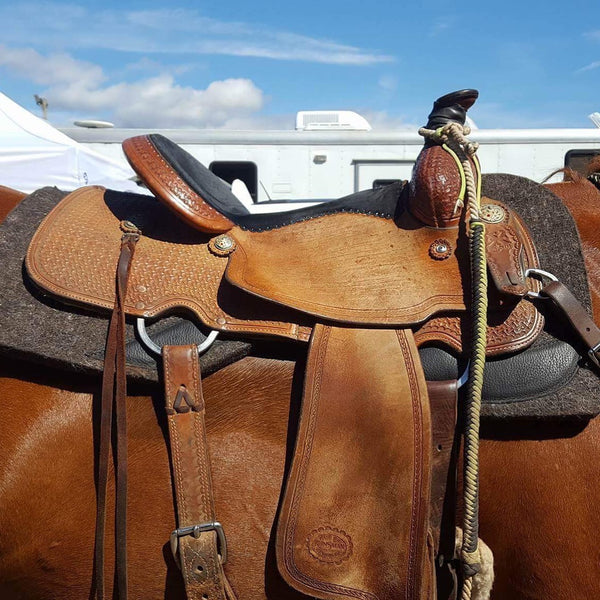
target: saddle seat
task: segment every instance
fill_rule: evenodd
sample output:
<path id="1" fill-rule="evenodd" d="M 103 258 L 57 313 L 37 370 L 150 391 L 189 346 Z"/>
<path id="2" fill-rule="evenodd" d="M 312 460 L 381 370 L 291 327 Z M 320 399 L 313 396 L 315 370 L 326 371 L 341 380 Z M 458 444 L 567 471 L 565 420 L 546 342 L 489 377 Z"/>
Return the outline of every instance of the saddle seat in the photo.
<path id="1" fill-rule="evenodd" d="M 235 226 L 251 231 L 262 231 L 276 228 L 334 213 L 355 213 L 393 218 L 396 212 L 399 194 L 403 186 L 397 184 L 393 186 L 394 193 L 366 190 L 329 202 L 289 211 L 260 214 L 253 214 L 232 192 L 228 185 L 177 144 L 159 134 L 149 134 L 129 138 L 123 142 L 123 150 L 130 164 L 140 178 L 159 200 L 172 210 L 186 223 L 199 230 L 210 234 L 223 233 Z"/>

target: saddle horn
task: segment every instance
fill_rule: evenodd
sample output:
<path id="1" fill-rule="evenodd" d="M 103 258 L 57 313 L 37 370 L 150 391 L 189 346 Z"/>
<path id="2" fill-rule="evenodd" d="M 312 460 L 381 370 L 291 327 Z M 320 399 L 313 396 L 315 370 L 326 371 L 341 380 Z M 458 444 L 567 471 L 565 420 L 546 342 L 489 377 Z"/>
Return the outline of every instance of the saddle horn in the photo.
<path id="1" fill-rule="evenodd" d="M 438 143 L 427 138 L 416 161 L 409 187 L 409 198 L 408 203 L 409 211 L 418 219 L 427 225 L 439 228 L 452 227 L 457 225 L 460 219 L 460 203 L 462 183 L 459 169 L 453 157 Z M 464 126 L 468 109 L 474 104 L 479 95 L 476 89 L 464 89 L 444 95 L 435 101 L 425 129 L 434 130 L 453 122 Z"/>

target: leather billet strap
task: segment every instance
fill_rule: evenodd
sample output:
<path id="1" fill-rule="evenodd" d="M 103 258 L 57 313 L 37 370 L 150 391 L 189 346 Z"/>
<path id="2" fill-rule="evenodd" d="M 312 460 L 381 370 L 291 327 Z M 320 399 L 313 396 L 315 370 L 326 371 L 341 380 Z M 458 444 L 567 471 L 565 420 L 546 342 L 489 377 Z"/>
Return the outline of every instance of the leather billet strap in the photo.
<path id="1" fill-rule="evenodd" d="M 331 327 L 319 324 L 315 327 L 309 351 L 296 449 L 287 482 L 277 529 L 276 555 L 279 572 L 288 584 L 307 596 L 331 600 L 355 599 L 370 600 L 424 600 L 433 598 L 432 557 L 427 550 L 430 490 L 431 446 L 430 412 L 425 381 L 412 331 Z"/>
<path id="2" fill-rule="evenodd" d="M 197 345 L 183 346 L 166 346 L 162 348 L 165 395 L 165 402 L 169 431 L 173 477 L 177 507 L 177 517 L 178 527 L 171 536 L 171 547 L 181 568 L 188 600 L 222 600 L 231 599 L 231 592 L 223 571 L 223 564 L 226 559 L 226 543 L 221 525 L 216 521 L 205 421 L 205 407 L 201 386 L 201 378 Z"/>
<path id="3" fill-rule="evenodd" d="M 117 597 L 121 599 L 127 599 L 126 515 L 127 499 L 127 441 L 126 418 L 125 323 L 124 304 L 135 247 L 141 234 L 134 225 L 128 222 L 123 222 L 120 227 L 124 232 L 121 239 L 121 247 L 116 269 L 114 306 L 109 325 L 106 345 L 102 387 L 100 436 L 99 449 L 94 565 L 96 597 L 100 600 L 105 598 L 104 577 L 106 502 L 111 440 L 114 415 L 116 422 L 116 460 L 117 464 L 115 514 L 116 575 Z"/>
<path id="4" fill-rule="evenodd" d="M 559 281 L 552 281 L 543 287 L 539 297 L 549 297 L 560 308 L 571 324 L 573 328 L 587 347 L 589 359 L 593 362 L 596 367 L 600 367 L 600 329 L 589 315 L 583 306 L 566 286 Z"/>
<path id="5" fill-rule="evenodd" d="M 456 597 L 457 587 L 457 580 L 454 563 L 457 485 L 457 472 L 460 436 L 456 427 L 457 419 L 458 383 L 455 379 L 445 381 L 427 381 L 427 387 L 431 410 L 432 432 L 432 463 L 430 513 L 430 529 L 436 554 L 436 583 L 438 600 L 451 600 Z"/>

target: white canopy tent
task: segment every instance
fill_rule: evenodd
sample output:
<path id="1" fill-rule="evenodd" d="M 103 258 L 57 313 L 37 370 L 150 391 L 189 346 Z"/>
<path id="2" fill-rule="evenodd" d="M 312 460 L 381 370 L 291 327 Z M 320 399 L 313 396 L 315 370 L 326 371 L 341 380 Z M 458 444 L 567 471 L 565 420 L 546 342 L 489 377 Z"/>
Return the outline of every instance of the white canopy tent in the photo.
<path id="1" fill-rule="evenodd" d="M 0 92 L 0 184 L 28 193 L 45 186 L 55 186 L 67 192 L 86 185 L 101 185 L 115 190 L 144 192 L 143 188 L 138 187 L 132 179 L 135 173 L 129 167 L 89 149 L 70 138 L 17 104 Z"/>

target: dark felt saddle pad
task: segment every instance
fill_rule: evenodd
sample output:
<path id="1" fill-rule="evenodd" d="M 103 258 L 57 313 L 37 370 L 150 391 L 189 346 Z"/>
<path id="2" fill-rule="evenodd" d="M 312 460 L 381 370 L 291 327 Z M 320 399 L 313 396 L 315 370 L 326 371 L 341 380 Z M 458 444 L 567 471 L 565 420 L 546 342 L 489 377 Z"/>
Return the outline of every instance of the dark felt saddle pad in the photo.
<path id="1" fill-rule="evenodd" d="M 3 266 L 3 281 L 0 287 L 0 352 L 8 356 L 32 361 L 73 371 L 99 375 L 103 368 L 103 358 L 107 329 L 107 318 L 83 310 L 72 308 L 43 295 L 28 279 L 22 265 L 30 240 L 43 218 L 66 194 L 55 188 L 43 188 L 30 195 L 17 206 L 0 226 L 0 262 Z M 149 334 L 158 343 L 201 343 L 206 336 L 184 318 L 170 317 L 148 327 Z M 156 362 L 138 343 L 130 324 L 127 329 L 127 369 L 130 376 L 139 381 L 158 381 Z M 252 345 L 243 341 L 217 340 L 210 351 L 201 357 L 201 367 L 206 375 L 248 354 Z"/>
<path id="2" fill-rule="evenodd" d="M 65 194 L 53 188 L 45 188 L 34 193 L 17 207 L 0 228 L 0 260 L 5 266 L 5 281 L 0 293 L 0 352 L 71 370 L 96 374 L 101 373 L 107 322 L 105 318 L 91 315 L 83 311 L 74 311 L 41 295 L 27 280 L 21 265 L 29 240 L 44 216 Z M 490 361 L 486 374 L 484 416 L 501 418 L 518 417 L 569 416 L 588 417 L 600 413 L 600 397 L 597 375 L 581 365 L 569 330 L 550 313 L 546 315 L 547 329 L 529 351 Z M 543 268 L 555 273 L 589 308 L 589 293 L 575 225 L 570 215 L 559 199 L 546 189 L 526 179 L 505 175 L 484 176 L 484 193 L 489 197 L 503 201 L 519 212 L 532 231 Z M 205 336 L 185 319 L 170 317 L 151 326 L 151 333 L 159 343 L 192 343 L 202 341 Z M 427 348 L 421 351 L 428 379 L 455 378 L 462 370 L 465 362 L 438 348 Z M 203 371 L 208 374 L 248 354 L 253 349 L 247 341 L 219 341 L 202 359 Z M 133 378 L 143 381 L 157 381 L 155 360 L 139 346 L 131 328 L 128 332 L 128 372 Z M 533 364 L 546 366 L 541 375 L 530 376 Z M 559 357 L 555 364 L 548 363 L 548 357 Z"/>

